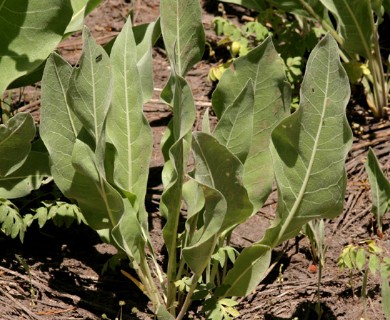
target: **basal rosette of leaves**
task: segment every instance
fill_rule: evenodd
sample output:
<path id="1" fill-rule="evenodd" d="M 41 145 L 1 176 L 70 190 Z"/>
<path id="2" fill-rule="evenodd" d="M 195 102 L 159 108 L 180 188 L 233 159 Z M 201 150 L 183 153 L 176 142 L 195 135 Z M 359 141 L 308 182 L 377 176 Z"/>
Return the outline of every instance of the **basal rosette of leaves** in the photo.
<path id="1" fill-rule="evenodd" d="M 80 209 L 60 203 L 46 203 L 45 208 L 36 212 L 42 225 L 50 215 L 61 211 L 65 217 L 72 215 L 98 232 L 102 239 L 115 245 L 127 255 L 138 277 L 132 280 L 151 301 L 151 309 L 159 319 L 183 319 L 194 299 L 204 300 L 203 315 L 210 319 L 228 319 L 236 315 L 234 296 L 245 296 L 255 288 L 269 267 L 272 249 L 297 234 L 303 225 L 312 219 L 334 217 L 341 212 L 346 181 L 344 165 L 345 157 L 351 143 L 351 133 L 345 119 L 345 108 L 350 94 L 347 78 L 339 60 L 337 44 L 329 34 L 321 41 L 310 55 L 301 92 L 301 104 L 296 112 L 290 116 L 290 87 L 287 83 L 283 64 L 270 38 L 234 62 L 234 70 L 229 70 L 223 75 L 211 101 L 219 122 L 213 132 L 208 126 L 207 115 L 202 132 L 192 132 L 196 114 L 192 93 L 185 74 L 201 60 L 205 44 L 199 1 L 190 0 L 161 0 L 160 19 L 148 25 L 133 27 L 129 18 L 111 48 L 106 50 L 96 43 L 87 27 L 83 31 L 83 52 L 78 65 L 73 67 L 55 52 L 50 55 L 45 66 L 42 82 L 42 104 L 40 134 L 49 154 L 51 175 L 64 196 L 76 202 Z M 161 142 L 165 161 L 162 177 L 164 190 L 160 202 L 160 211 L 165 221 L 163 236 L 167 251 L 167 268 L 158 263 L 150 237 L 145 200 L 153 142 L 151 129 L 143 113 L 143 106 L 153 93 L 151 49 L 161 32 L 172 72 L 162 95 L 163 100 L 172 108 L 173 117 Z M 270 192 L 275 179 L 278 186 L 279 198 L 277 217 L 261 240 L 238 254 L 229 245 L 232 231 L 260 209 Z M 0 148 L 9 148 L 7 137 L 27 126 L 22 136 L 28 145 L 34 132 L 28 116 L 22 115 L 0 128 Z M 5 178 L 23 170 L 25 166 L 12 163 L 12 159 L 0 167 Z M 8 210 L 7 226 L 17 214 L 10 203 L 6 202 Z M 21 162 L 29 158 L 29 154 L 18 152 Z M 195 159 L 192 169 L 188 164 Z"/>

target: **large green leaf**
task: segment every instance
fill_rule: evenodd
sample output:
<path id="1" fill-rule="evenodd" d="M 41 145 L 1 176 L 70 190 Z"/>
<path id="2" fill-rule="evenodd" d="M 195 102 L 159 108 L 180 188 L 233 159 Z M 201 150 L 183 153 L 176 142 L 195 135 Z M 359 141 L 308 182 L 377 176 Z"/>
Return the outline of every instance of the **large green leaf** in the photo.
<path id="1" fill-rule="evenodd" d="M 365 165 L 368 175 L 371 189 L 372 203 L 372 211 L 376 218 L 379 230 L 382 231 L 382 222 L 384 214 L 388 212 L 390 208 L 390 183 L 384 174 L 380 167 L 379 161 L 370 147 L 368 155 L 367 161 Z"/>
<path id="2" fill-rule="evenodd" d="M 222 145 L 213 137 L 208 134 L 201 132 L 197 132 L 193 134 L 193 141 L 192 145 L 195 158 L 195 178 L 197 182 L 203 185 L 216 190 L 226 199 L 227 205 L 227 211 L 219 225 L 219 231 L 223 232 L 244 221 L 250 216 L 253 207 L 248 198 L 248 194 L 242 182 L 243 168 L 242 163 L 226 147 Z"/>
<path id="3" fill-rule="evenodd" d="M 35 136 L 35 123 L 30 113 L 18 113 L 7 122 L 7 124 L 0 124 L 0 152 L 1 156 L 0 167 L 0 177 L 6 176 L 14 172 L 23 165 L 31 149 L 31 142 Z"/>
<path id="4" fill-rule="evenodd" d="M 118 36 L 111 50 L 111 57 L 114 83 L 112 100 L 106 123 L 106 130 L 108 142 L 114 146 L 115 150 L 113 180 L 116 185 L 127 193 L 131 193 L 131 199 L 125 201 L 125 211 L 118 224 L 113 230 L 113 235 L 118 245 L 133 259 L 139 262 L 140 258 L 139 250 L 143 250 L 144 243 L 142 234 L 141 223 L 144 227 L 144 233 L 147 238 L 147 216 L 144 205 L 149 167 L 153 144 L 153 139 L 150 127 L 142 112 L 143 104 L 143 86 L 138 67 L 139 59 L 137 55 L 137 49 L 130 18 Z M 149 50 L 151 45 L 151 41 L 149 37 Z"/>
<path id="5" fill-rule="evenodd" d="M 40 134 L 50 155 L 51 161 L 51 169 L 54 180 L 61 191 L 68 197 L 77 201 L 89 225 L 96 230 L 107 230 L 113 227 L 107 208 L 111 208 L 107 200 L 111 198 L 105 193 L 107 188 L 119 204 L 116 210 L 120 212 L 123 205 L 122 200 L 117 193 L 108 186 L 103 187 L 106 183 L 103 178 L 101 186 L 95 163 L 95 155 L 91 155 L 84 143 L 79 141 L 83 152 L 88 154 L 83 156 L 76 150 L 73 159 L 72 156 L 77 138 L 80 134 L 82 125 L 80 121 L 72 110 L 71 104 L 73 100 L 67 98 L 67 92 L 72 72 L 74 72 L 70 65 L 58 55 L 53 53 L 49 58 L 45 69 L 42 84 L 42 102 Z M 76 170 L 71 160 L 76 163 L 81 162 L 86 166 L 90 166 L 90 170 Z M 119 214 L 115 214 L 114 222 L 119 221 Z M 93 103 L 86 99 L 84 103 Z M 89 63 L 86 59 L 82 63 Z M 77 109 L 77 104 L 72 107 Z"/>
<path id="6" fill-rule="evenodd" d="M 56 184 L 65 196 L 72 198 L 78 194 L 71 191 L 74 186 L 74 181 L 75 171 L 71 163 L 72 155 L 74 144 L 81 128 L 81 123 L 69 106 L 67 102 L 66 94 L 68 89 L 69 82 L 72 72 L 72 68 L 62 57 L 54 52 L 48 59 L 45 68 L 42 80 L 42 105 L 40 113 L 40 135 L 45 144 L 51 159 L 51 172 Z"/>
<path id="7" fill-rule="evenodd" d="M 40 65 L 55 48 L 61 40 L 65 30 L 72 16 L 72 9 L 69 1 L 57 0 L 32 0 L 26 1 L 0 0 L 0 49 L 0 94 L 2 94 L 10 83 L 14 80 L 30 72 Z"/>
<path id="8" fill-rule="evenodd" d="M 67 95 L 67 100 L 72 110 L 80 120 L 83 126 L 93 138 L 95 142 L 95 147 L 97 149 L 103 138 L 104 123 L 109 109 L 112 92 L 112 85 L 111 66 L 109 57 L 106 52 L 101 46 L 97 45 L 89 30 L 85 27 L 83 31 L 83 52 L 79 62 L 80 66 L 74 69 L 70 80 Z"/>
<path id="9" fill-rule="evenodd" d="M 112 229 L 112 235 L 116 243 L 129 257 L 131 262 L 134 260 L 139 264 L 141 259 L 141 257 L 145 255 L 145 241 L 143 235 L 143 231 L 141 227 L 140 223 L 137 217 L 138 212 L 134 209 L 130 202 L 126 199 L 124 202 L 124 211 L 117 225 Z"/>
<path id="10" fill-rule="evenodd" d="M 47 153 L 31 151 L 22 166 L 11 174 L 4 177 L 0 177 L 0 198 L 4 198 L 11 199 L 23 197 L 29 194 L 33 190 L 38 189 L 41 185 L 44 178 L 50 176 L 50 172 L 49 159 Z"/>
<path id="11" fill-rule="evenodd" d="M 373 27 L 374 27 L 372 14 L 371 1 L 369 0 L 320 0 L 327 9 L 335 15 L 338 25 L 338 30 L 344 40 L 343 47 L 348 51 L 359 54 L 368 59 L 371 57 L 371 45 L 374 32 Z"/>
<path id="12" fill-rule="evenodd" d="M 153 84 L 152 51 L 151 49 L 161 35 L 160 20 L 156 20 L 158 21 L 147 24 L 138 25 L 133 27 L 134 38 L 137 45 L 137 58 L 138 60 L 137 65 L 142 86 L 143 101 L 145 102 L 151 98 L 153 94 L 154 88 Z"/>
<path id="13" fill-rule="evenodd" d="M 323 218 L 333 218 L 342 212 L 346 184 L 345 159 L 352 142 L 350 128 L 346 119 L 345 111 L 350 95 L 350 90 L 348 78 L 339 60 L 337 42 L 328 34 L 316 47 L 310 55 L 301 89 L 301 100 L 299 110 L 288 118 L 281 122 L 273 132 L 271 148 L 279 194 L 277 224 L 267 232 L 266 238 L 273 247 L 297 234 L 303 225 L 312 219 Z"/>
<path id="14" fill-rule="evenodd" d="M 237 132 L 236 137 L 240 139 L 239 135 L 241 129 L 242 139 L 246 139 L 250 128 L 251 143 L 248 155 L 244 164 L 244 184 L 247 189 L 255 211 L 260 208 L 272 190 L 273 176 L 271 155 L 269 150 L 270 136 L 272 131 L 279 122 L 290 113 L 290 87 L 286 80 L 283 62 L 276 51 L 270 38 L 268 38 L 259 46 L 251 51 L 245 56 L 239 58 L 234 61 L 234 70 L 228 69 L 222 77 L 213 95 L 212 101 L 214 110 L 221 121 L 226 111 L 231 106 L 235 104 L 242 109 L 253 108 L 253 124 L 250 123 L 246 126 L 241 126 L 234 129 L 235 123 L 231 124 L 232 129 Z M 239 97 L 249 80 L 253 81 L 254 99 L 253 107 L 249 106 L 250 99 L 244 99 L 241 103 Z M 242 117 L 250 116 L 245 112 L 241 112 Z M 243 145 L 249 142 L 245 141 Z"/>
<path id="15" fill-rule="evenodd" d="M 175 72 L 180 76 L 184 76 L 193 65 L 200 60 L 203 54 L 205 37 L 201 19 L 200 1 L 176 0 L 161 0 L 160 4 L 161 28 L 165 45 L 171 65 Z"/>
<path id="16" fill-rule="evenodd" d="M 252 143 L 253 123 L 253 117 L 254 93 L 252 81 L 248 80 L 247 84 L 239 94 L 231 106 L 228 106 L 219 121 L 213 134 L 220 143 L 225 146 L 244 164 L 248 154 Z"/>
<path id="17" fill-rule="evenodd" d="M 84 129 L 80 133 L 75 143 L 72 156 L 72 163 L 78 174 L 75 178 L 75 186 L 79 191 L 83 184 L 86 186 L 83 192 L 77 195 L 76 199 L 88 224 L 95 230 L 104 229 L 111 229 L 118 224 L 124 210 L 124 206 L 122 198 L 118 191 L 111 186 L 107 181 L 99 165 L 102 160 L 97 158 L 97 156 L 94 152 L 94 142 Z"/>
<path id="18" fill-rule="evenodd" d="M 71 193 L 77 201 L 89 225 L 96 230 L 108 230 L 117 225 L 124 210 L 124 206 L 122 198 L 118 191 L 111 186 L 106 179 L 105 164 L 105 157 L 112 158 L 112 149 L 105 151 L 105 123 L 111 100 L 113 85 L 110 60 L 104 49 L 96 44 L 88 30 L 84 29 L 83 36 L 84 44 L 79 68 L 74 69 L 70 78 L 66 99 L 70 108 L 79 119 L 83 126 L 75 141 L 72 153 L 72 164 L 77 174 L 73 177 Z"/>
<path id="19" fill-rule="evenodd" d="M 267 257 L 270 251 L 282 242 L 297 235 L 304 224 L 313 219 L 335 217 L 342 211 L 346 184 L 345 159 L 351 144 L 351 131 L 345 116 L 345 110 L 350 94 L 350 89 L 347 76 L 339 60 L 337 42 L 328 34 L 316 47 L 310 55 L 301 89 L 301 100 L 299 109 L 289 117 L 285 119 L 273 130 L 271 148 L 274 165 L 274 170 L 278 188 L 278 202 L 277 217 L 260 242 L 261 247 L 259 251 L 254 253 L 252 249 L 245 249 L 238 258 L 233 268 L 228 274 L 218 294 L 225 296 L 230 295 L 234 296 L 246 294 L 252 291 L 264 275 L 264 263 L 270 260 Z"/>
<path id="20" fill-rule="evenodd" d="M 201 228 L 194 233 L 194 238 L 187 248 L 183 248 L 183 256 L 193 272 L 200 274 L 208 264 L 215 247 L 216 241 L 221 234 L 247 219 L 252 214 L 253 206 L 249 200 L 247 192 L 242 184 L 242 177 L 243 167 L 241 162 L 224 146 L 219 143 L 214 137 L 202 132 L 198 132 L 193 134 L 193 142 L 192 144 L 196 163 L 195 178 L 203 190 L 205 201 L 205 210 L 203 216 L 203 224 Z"/>
<path id="21" fill-rule="evenodd" d="M 151 157 L 153 144 L 153 139 L 150 127 L 142 111 L 143 105 L 142 84 L 139 75 L 137 64 L 138 60 L 136 46 L 132 30 L 130 18 L 118 36 L 111 51 L 112 70 L 114 82 L 111 106 L 107 118 L 106 125 L 107 141 L 115 146 L 116 152 L 114 170 L 114 182 L 120 188 L 136 195 L 138 201 L 142 206 L 145 198 L 149 166 L 149 162 Z"/>

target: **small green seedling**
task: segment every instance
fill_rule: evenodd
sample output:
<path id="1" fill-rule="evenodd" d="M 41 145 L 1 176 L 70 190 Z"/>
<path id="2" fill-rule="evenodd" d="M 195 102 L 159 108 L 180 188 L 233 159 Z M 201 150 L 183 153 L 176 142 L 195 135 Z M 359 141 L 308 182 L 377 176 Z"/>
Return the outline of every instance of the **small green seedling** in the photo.
<path id="1" fill-rule="evenodd" d="M 350 280 L 350 285 L 352 290 L 352 294 L 354 297 L 354 287 L 353 274 L 357 271 L 363 275 L 362 283 L 361 296 L 364 309 L 364 318 L 366 318 L 367 283 L 369 274 L 374 275 L 380 272 L 382 279 L 382 286 L 386 290 L 386 280 L 388 285 L 389 278 L 387 273 L 390 269 L 390 259 L 387 257 L 383 257 L 383 251 L 374 240 L 366 240 L 356 244 L 350 244 L 344 247 L 344 248 L 338 259 L 337 265 L 342 271 L 346 268 L 349 272 Z M 383 308 L 386 314 L 386 308 L 389 308 L 389 302 L 385 302 L 388 296 L 383 296 L 384 291 L 382 287 Z"/>
<path id="2" fill-rule="evenodd" d="M 320 290 L 322 274 L 323 269 L 325 265 L 326 254 L 328 247 L 325 242 L 325 224 L 324 219 L 317 219 L 310 222 L 304 226 L 303 231 L 308 238 L 310 242 L 310 251 L 314 262 L 318 267 L 317 297 L 317 301 L 315 310 L 320 320 L 323 312 L 321 305 L 320 297 Z"/>

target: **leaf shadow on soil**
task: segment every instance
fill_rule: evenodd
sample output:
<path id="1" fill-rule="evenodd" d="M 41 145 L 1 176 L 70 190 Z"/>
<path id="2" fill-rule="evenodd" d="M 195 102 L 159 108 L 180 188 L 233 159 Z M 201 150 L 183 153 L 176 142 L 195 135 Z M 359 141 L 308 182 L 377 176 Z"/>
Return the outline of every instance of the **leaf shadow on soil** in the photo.
<path id="1" fill-rule="evenodd" d="M 8 238 L 0 239 L 3 254 L 0 263 L 2 267 L 15 271 L 23 275 L 27 274 L 15 257 L 15 253 L 22 257 L 30 268 L 32 280 L 40 283 L 40 287 L 34 286 L 39 295 L 37 299 L 48 300 L 41 297 L 44 295 L 53 298 L 57 301 L 86 310 L 96 316 L 96 318 L 85 317 L 85 319 L 101 319 L 102 314 L 106 314 L 110 318 L 116 318 L 120 309 L 119 302 L 124 300 L 123 315 L 122 320 L 135 319 L 132 315 L 132 308 L 136 307 L 141 310 L 146 309 L 147 300 L 135 285 L 126 278 L 121 276 L 118 271 L 108 271 L 102 275 L 102 269 L 104 265 L 116 252 L 113 246 L 102 244 L 97 234 L 85 225 L 73 225 L 68 229 L 56 227 L 49 222 L 41 231 L 37 226 L 30 227 L 22 245 L 18 239 L 13 240 Z M 124 262 L 123 267 L 129 272 L 128 264 Z"/>

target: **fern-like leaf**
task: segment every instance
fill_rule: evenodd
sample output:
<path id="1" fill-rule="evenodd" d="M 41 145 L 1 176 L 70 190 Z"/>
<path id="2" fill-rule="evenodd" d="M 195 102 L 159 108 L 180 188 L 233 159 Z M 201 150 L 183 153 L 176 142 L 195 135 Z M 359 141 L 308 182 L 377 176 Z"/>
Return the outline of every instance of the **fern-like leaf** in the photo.
<path id="1" fill-rule="evenodd" d="M 0 223 L 1 229 L 7 236 L 11 236 L 11 238 L 16 238 L 19 234 L 20 241 L 23 242 L 24 237 L 26 230 L 28 226 L 21 215 L 20 216 L 19 210 L 12 202 L 6 199 L 0 199 Z"/>

